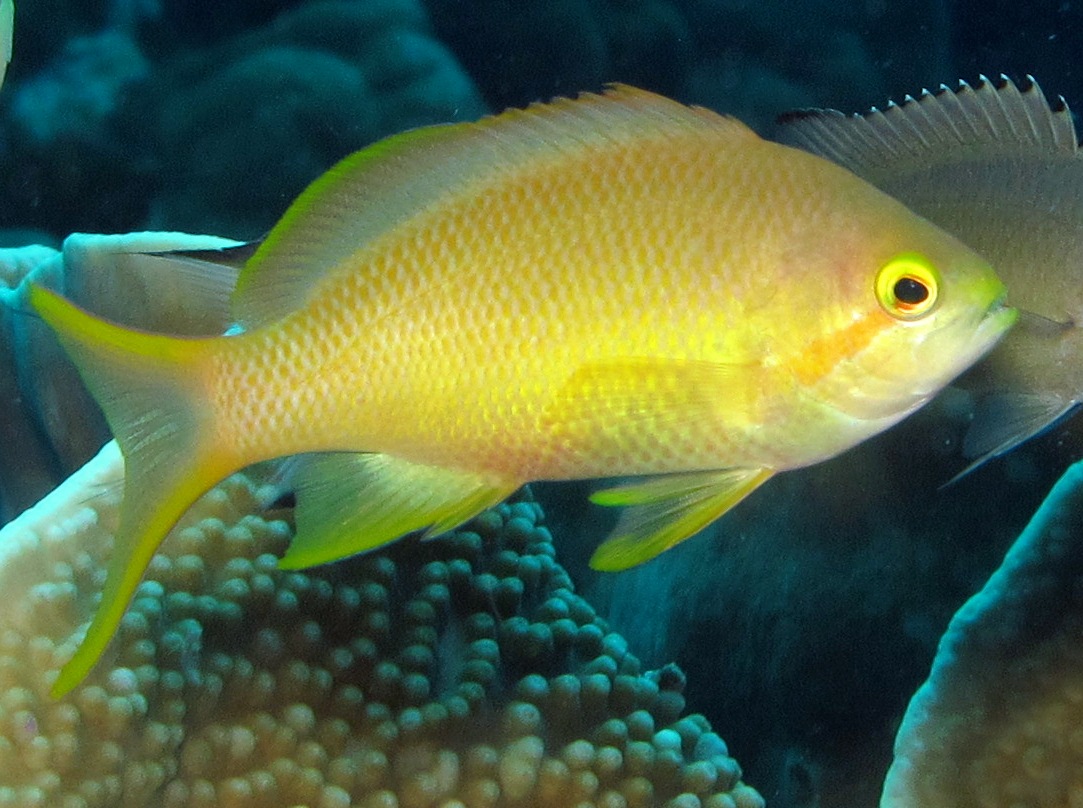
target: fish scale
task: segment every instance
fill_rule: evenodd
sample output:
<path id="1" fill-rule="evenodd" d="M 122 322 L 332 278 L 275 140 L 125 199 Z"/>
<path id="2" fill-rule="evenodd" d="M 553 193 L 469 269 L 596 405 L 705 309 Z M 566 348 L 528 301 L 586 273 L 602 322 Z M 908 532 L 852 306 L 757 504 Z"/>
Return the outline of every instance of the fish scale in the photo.
<path id="1" fill-rule="evenodd" d="M 233 302 L 242 333 L 197 341 L 143 334 L 101 320 L 37 286 L 30 301 L 57 333 L 101 405 L 124 453 L 129 483 L 101 608 L 53 690 L 60 695 L 82 680 L 106 646 L 154 550 L 193 500 L 222 477 L 255 461 L 302 454 L 293 467 L 297 531 L 281 563 L 286 569 L 324 563 L 418 532 L 430 536 L 454 527 L 531 480 L 637 476 L 642 479 L 595 494 L 598 504 L 624 506 L 615 532 L 593 555 L 595 567 L 616 570 L 645 561 L 707 526 L 777 472 L 829 458 L 906 416 L 993 344 L 1013 320 L 998 279 L 982 258 L 889 198 L 827 161 L 763 140 L 739 122 L 628 87 L 508 112 L 482 121 L 406 132 L 345 159 L 301 194 L 242 269 Z"/>

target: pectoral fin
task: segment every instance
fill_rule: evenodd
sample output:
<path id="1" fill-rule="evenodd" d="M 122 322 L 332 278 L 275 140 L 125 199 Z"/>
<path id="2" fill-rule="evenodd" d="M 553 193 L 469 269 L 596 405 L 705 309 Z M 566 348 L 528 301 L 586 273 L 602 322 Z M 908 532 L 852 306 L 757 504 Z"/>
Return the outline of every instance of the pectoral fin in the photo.
<path id="1" fill-rule="evenodd" d="M 591 568 L 606 571 L 619 571 L 647 561 L 694 534 L 718 518 L 772 476 L 773 470 L 764 468 L 737 468 L 722 470 L 665 475 L 597 492 L 590 499 L 597 504 L 625 507 L 612 534 L 597 548 L 590 561 Z"/>
<path id="2" fill-rule="evenodd" d="M 760 381 L 755 367 L 747 364 L 675 359 L 630 357 L 586 364 L 571 375 L 546 408 L 544 417 L 552 434 L 565 451 L 591 456 L 612 454 L 625 455 L 662 436 L 674 437 L 683 434 L 709 434 L 717 429 L 719 401 L 725 401 L 728 417 L 734 421 Z"/>
<path id="3" fill-rule="evenodd" d="M 1011 393 L 997 393 L 984 396 L 978 402 L 973 419 L 963 440 L 963 455 L 974 460 L 945 485 L 950 485 L 991 459 L 1005 454 L 1017 446 L 1051 428 L 1077 409 L 1080 402 L 1054 395 Z"/>
<path id="4" fill-rule="evenodd" d="M 307 456 L 301 461 L 296 473 L 297 505 L 295 511 L 297 532 L 279 566 L 285 569 L 297 569 L 333 561 L 387 544 L 410 532 L 424 529 L 428 537 L 453 529 L 486 508 L 497 504 L 519 487 L 519 483 L 497 480 L 478 474 L 413 463 L 383 454 L 340 453 Z"/>

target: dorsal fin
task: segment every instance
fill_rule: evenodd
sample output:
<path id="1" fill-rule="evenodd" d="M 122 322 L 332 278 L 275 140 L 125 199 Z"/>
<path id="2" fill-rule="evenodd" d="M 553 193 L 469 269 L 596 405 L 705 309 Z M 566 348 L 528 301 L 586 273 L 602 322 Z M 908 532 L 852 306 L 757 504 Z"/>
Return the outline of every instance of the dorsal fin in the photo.
<path id="1" fill-rule="evenodd" d="M 1051 106 L 1034 79 L 1029 75 L 1020 87 L 1003 75 L 995 82 L 983 77 L 973 86 L 961 80 L 954 90 L 943 84 L 936 92 L 923 91 L 918 98 L 907 96 L 901 104 L 890 103 L 883 111 L 873 107 L 869 112 L 850 116 L 834 110 L 805 110 L 785 114 L 779 119 L 781 140 L 833 161 L 866 178 L 907 163 L 927 165 L 958 156 L 962 150 L 975 155 L 1035 153 L 1077 155 L 1077 136 L 1068 107 L 1061 96 Z"/>
<path id="2" fill-rule="evenodd" d="M 275 320 L 299 308 L 325 279 L 339 271 L 364 272 L 364 267 L 352 266 L 347 260 L 369 242 L 422 211 L 432 208 L 453 194 L 469 193 L 476 185 L 530 166 L 532 161 L 560 158 L 563 154 L 695 130 L 730 130 L 734 137 L 758 137 L 741 123 L 701 108 L 690 107 L 643 90 L 616 84 L 601 95 L 590 94 L 512 110 L 474 122 L 432 126 L 395 135 L 345 158 L 306 188 L 272 230 L 241 273 L 234 301 L 234 317 L 248 329 Z"/>

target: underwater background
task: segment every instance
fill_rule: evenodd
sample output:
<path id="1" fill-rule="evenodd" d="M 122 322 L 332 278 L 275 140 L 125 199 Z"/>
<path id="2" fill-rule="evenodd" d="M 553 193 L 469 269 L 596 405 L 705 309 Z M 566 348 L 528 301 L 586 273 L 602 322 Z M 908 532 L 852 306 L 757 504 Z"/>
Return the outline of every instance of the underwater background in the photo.
<path id="1" fill-rule="evenodd" d="M 823 2 L 664 0 L 321 0 L 317 2 L 130 0 L 106 3 L 23 0 L 17 9 L 14 55 L 0 94 L 0 246 L 60 245 L 68 234 L 172 230 L 250 240 L 265 233 L 304 186 L 341 157 L 386 135 L 428 123 L 471 119 L 509 107 L 623 81 L 739 117 L 769 137 L 779 113 L 809 106 L 853 112 L 981 74 L 1035 75 L 1048 95 L 1083 105 L 1083 81 L 1074 64 L 1083 46 L 1083 9 L 1078 4 Z M 742 769 L 741 778 L 775 807 L 878 805 L 903 713 L 924 680 L 952 615 L 989 579 L 1061 474 L 1080 456 L 1080 425 L 1072 420 L 944 488 L 965 464 L 959 449 L 972 407 L 967 392 L 951 389 L 897 428 L 821 466 L 779 476 L 703 535 L 636 569 L 617 574 L 594 574 L 585 563 L 613 517 L 588 503 L 582 484 L 533 485 L 559 561 L 587 602 L 649 670 L 677 663 L 688 708 L 704 715 Z M 8 309 L 1 320 L 0 523 L 11 520 L 88 460 L 108 435 L 86 396 L 34 397 L 24 358 L 34 349 L 17 335 L 18 314 Z M 937 805 L 989 804 L 955 794 Z"/>

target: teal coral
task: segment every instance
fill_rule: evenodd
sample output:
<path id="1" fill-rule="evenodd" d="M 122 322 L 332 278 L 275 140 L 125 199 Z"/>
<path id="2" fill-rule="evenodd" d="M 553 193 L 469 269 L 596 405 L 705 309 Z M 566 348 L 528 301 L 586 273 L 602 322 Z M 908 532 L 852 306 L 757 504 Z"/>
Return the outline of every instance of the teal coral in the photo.
<path id="1" fill-rule="evenodd" d="M 1083 464 L 1076 463 L 1064 474 L 986 585 L 958 611 L 942 640 L 928 680 L 913 698 L 896 741 L 895 759 L 887 779 L 881 804 L 885 808 L 980 808 L 1011 805 L 1019 808 L 1078 805 L 1083 791 L 1083 592 Z"/>
<path id="2" fill-rule="evenodd" d="M 75 229 L 96 232 L 173 228 L 229 233 L 252 238 L 260 236 L 304 185 L 341 157 L 385 135 L 424 124 L 480 117 L 486 110 L 470 78 L 432 32 L 421 0 L 314 0 L 247 16 L 237 3 L 230 7 L 233 25 L 204 31 L 200 41 L 185 43 L 167 20 L 147 21 L 137 3 L 113 3 L 109 15 L 77 5 L 64 9 L 25 4 L 29 17 L 20 23 L 20 61 L 4 91 L 10 100 L 0 106 L 5 137 L 0 142 L 0 162 L 19 168 L 0 176 L 0 190 L 8 204 L 0 212 L 0 226 L 45 229 L 61 236 Z M 82 34 L 37 48 L 34 38 L 68 26 Z M 178 9 L 172 16 L 189 25 L 202 11 Z M 238 32 L 237 21 L 247 19 L 258 26 Z"/>
<path id="3" fill-rule="evenodd" d="M 150 119 L 149 150 L 161 158 L 160 178 L 166 187 L 150 213 L 150 226 L 229 233 L 248 238 L 260 237 L 291 197 L 340 157 L 386 135 L 426 124 L 477 118 L 486 111 L 472 82 L 447 49 L 433 37 L 420 0 L 322 0 L 301 5 L 278 16 L 273 24 L 208 50 L 197 59 L 187 58 L 163 66 L 141 99 L 140 115 Z"/>
<path id="4" fill-rule="evenodd" d="M 49 68 L 19 84 L 13 94 L 11 124 L 21 130 L 35 146 L 54 147 L 61 143 L 71 150 L 72 144 L 84 142 L 91 133 L 100 134 L 130 86 L 146 78 L 150 65 L 133 40 L 120 31 L 106 30 L 97 34 L 71 38 Z"/>
<path id="5" fill-rule="evenodd" d="M 94 603 L 119 496 L 120 455 L 113 444 L 49 498 L 0 531 L 0 582 L 7 604 L 0 628 L 0 805 L 144 806 L 152 799 L 162 806 L 365 806 L 391 808 L 597 805 L 618 808 L 667 804 L 684 808 L 750 808 L 764 804 L 702 717 L 684 715 L 683 676 L 672 666 L 646 674 L 626 646 L 572 590 L 533 502 L 501 506 L 442 540 L 397 543 L 391 550 L 300 573 L 278 571 L 275 560 L 290 538 L 287 522 L 259 516 L 271 490 L 239 474 L 215 489 L 161 549 L 122 626 L 109 657 L 69 699 L 49 701 L 48 689 Z"/>

